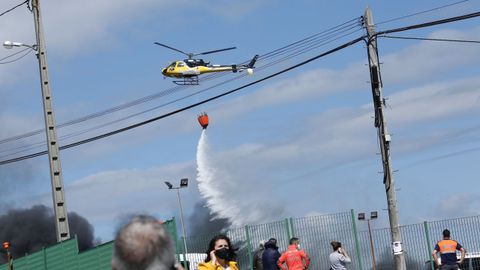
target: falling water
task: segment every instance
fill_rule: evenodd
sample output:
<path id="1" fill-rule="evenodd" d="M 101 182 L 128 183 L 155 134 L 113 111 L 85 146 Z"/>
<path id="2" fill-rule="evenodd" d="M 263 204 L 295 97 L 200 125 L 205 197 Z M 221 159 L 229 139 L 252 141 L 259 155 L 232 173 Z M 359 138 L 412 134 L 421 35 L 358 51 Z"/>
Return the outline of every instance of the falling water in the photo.
<path id="1" fill-rule="evenodd" d="M 207 203 L 207 206 L 210 210 L 211 214 L 217 218 L 224 218 L 229 220 L 234 225 L 238 225 L 239 209 L 229 200 L 227 192 L 222 188 L 229 179 L 228 174 L 222 173 L 220 169 L 216 168 L 209 152 L 208 141 L 207 142 L 206 130 L 202 130 L 197 149 L 197 176 L 198 186 L 200 193 Z"/>

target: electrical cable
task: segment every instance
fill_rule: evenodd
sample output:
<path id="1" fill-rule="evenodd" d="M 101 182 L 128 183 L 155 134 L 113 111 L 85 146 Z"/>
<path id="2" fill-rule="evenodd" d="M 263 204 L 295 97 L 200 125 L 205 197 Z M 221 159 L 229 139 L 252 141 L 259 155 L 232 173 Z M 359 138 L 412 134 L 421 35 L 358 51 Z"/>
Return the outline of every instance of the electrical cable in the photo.
<path id="1" fill-rule="evenodd" d="M 386 34 L 400 32 L 411 30 L 428 27 L 458 21 L 473 18 L 480 16 L 480 12 L 475 12 L 473 13 L 467 14 L 459 16 L 429 22 L 425 23 L 417 24 L 409 26 L 403 27 L 377 32 L 373 37 L 381 36 Z"/>
<path id="2" fill-rule="evenodd" d="M 405 27 L 388 30 L 376 33 L 374 36 L 375 37 L 380 35 L 384 35 L 386 33 L 390 33 L 403 31 L 421 28 L 440 24 L 462 20 L 480 16 L 480 15 L 478 12 L 474 13 L 464 15 L 436 21 L 420 24 Z"/>
<path id="3" fill-rule="evenodd" d="M 448 4 L 434 8 L 427 10 L 415 13 L 408 15 L 403 16 L 391 19 L 377 23 L 375 24 L 378 25 L 379 25 L 395 21 L 411 17 L 426 13 L 434 11 L 448 7 L 459 4 L 464 2 L 468 2 L 470 0 L 461 0 L 463 1 L 459 1 L 449 4 Z"/>
<path id="4" fill-rule="evenodd" d="M 15 62 L 23 58 L 29 54 L 33 51 L 31 48 L 26 48 L 16 53 L 10 55 L 1 59 L 0 60 L 1 61 L 5 60 L 16 55 L 21 53 L 27 51 L 26 53 L 19 57 L 13 60 L 8 61 L 4 62 L 0 62 L 0 64 L 7 64 Z"/>
<path id="5" fill-rule="evenodd" d="M 157 98 L 165 96 L 178 91 L 188 89 L 184 86 L 176 86 L 160 92 L 147 96 L 101 111 L 84 116 L 70 121 L 58 124 L 56 128 L 60 128 L 80 123 L 88 120 L 106 115 L 121 110 L 150 101 Z M 312 38 L 317 38 L 327 34 L 331 35 L 326 38 L 331 38 L 332 34 L 330 33 L 336 29 L 340 29 L 343 27 L 348 27 L 352 28 L 352 23 L 359 24 L 359 18 L 355 18 L 339 25 L 326 30 L 283 47 L 261 56 L 259 61 L 283 54 L 287 52 L 286 48 L 302 48 L 304 42 L 312 42 Z M 0 140 L 0 144 L 30 137 L 44 132 L 44 129 L 40 129 Z M 227 74 L 211 74 L 215 76 L 206 77 L 203 81 L 207 81 L 212 79 L 221 77 Z M 312 49 L 317 48 L 318 46 L 311 48 Z M 293 55 L 295 56 L 300 54 L 300 53 Z M 281 62 L 280 60 L 274 64 Z M 284 61 L 290 58 L 285 58 Z M 248 63 L 249 61 L 244 62 Z"/>
<path id="6" fill-rule="evenodd" d="M 452 39 L 434 38 L 427 38 L 411 37 L 393 36 L 392 36 L 383 35 L 379 37 L 386 38 L 397 39 L 416 40 L 435 41 L 446 42 L 450 42 L 469 43 L 480 43 L 480 41 L 476 40 L 470 40 L 456 39 Z"/>
<path id="7" fill-rule="evenodd" d="M 259 83 L 270 79 L 289 71 L 309 63 L 315 60 L 355 44 L 365 39 L 364 35 L 341 45 L 335 48 L 308 59 L 304 61 L 267 76 L 223 93 L 203 100 L 198 102 L 150 119 L 125 127 L 112 131 L 93 137 L 83 140 L 59 147 L 60 150 L 68 149 L 104 138 L 136 128 L 159 120 L 176 114 L 212 101 Z M 1 160 L 0 165 L 3 165 L 44 155 L 48 153 L 46 150 L 39 152 L 7 160 Z"/>
<path id="8" fill-rule="evenodd" d="M 27 0 L 17 5 L 12 8 L 1 13 L 0 12 L 0 16 L 2 16 L 12 11 L 21 6 L 25 4 L 28 4 L 29 0 Z"/>

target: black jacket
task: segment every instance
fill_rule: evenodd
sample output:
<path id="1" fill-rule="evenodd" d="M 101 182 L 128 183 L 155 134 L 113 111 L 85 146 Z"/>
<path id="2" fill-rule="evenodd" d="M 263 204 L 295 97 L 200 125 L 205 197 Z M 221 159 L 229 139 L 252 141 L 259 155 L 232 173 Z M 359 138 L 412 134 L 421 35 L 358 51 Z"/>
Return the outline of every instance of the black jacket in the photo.
<path id="1" fill-rule="evenodd" d="M 278 270 L 279 268 L 277 264 L 280 254 L 278 250 L 278 248 L 275 243 L 269 241 L 269 242 L 265 243 L 265 249 L 262 256 L 263 269 L 266 270 Z"/>

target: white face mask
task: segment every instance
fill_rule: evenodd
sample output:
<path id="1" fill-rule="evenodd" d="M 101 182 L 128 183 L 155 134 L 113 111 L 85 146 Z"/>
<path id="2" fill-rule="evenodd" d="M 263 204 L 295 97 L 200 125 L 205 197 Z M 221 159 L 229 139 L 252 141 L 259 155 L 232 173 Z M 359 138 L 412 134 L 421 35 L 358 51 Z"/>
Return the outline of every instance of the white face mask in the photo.
<path id="1" fill-rule="evenodd" d="M 300 249 L 301 248 L 299 243 L 297 246 L 297 249 Z"/>

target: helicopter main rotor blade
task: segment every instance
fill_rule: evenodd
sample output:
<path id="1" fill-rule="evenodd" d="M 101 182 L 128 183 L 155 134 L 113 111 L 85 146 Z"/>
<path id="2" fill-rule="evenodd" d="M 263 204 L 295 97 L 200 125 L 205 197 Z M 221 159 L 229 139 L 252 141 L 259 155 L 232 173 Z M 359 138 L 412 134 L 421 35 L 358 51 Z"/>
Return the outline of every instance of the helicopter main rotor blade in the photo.
<path id="1" fill-rule="evenodd" d="M 154 42 L 154 44 L 165 47 L 172 50 L 182 53 L 188 56 L 190 56 L 190 54 L 184 52 L 178 49 L 168 46 L 164 44 L 162 44 L 158 42 Z"/>
<path id="2" fill-rule="evenodd" d="M 229 50 L 236 49 L 236 47 L 231 47 L 229 48 L 221 49 L 210 51 L 200 53 L 196 54 L 193 55 L 203 55 L 219 52 Z"/>

